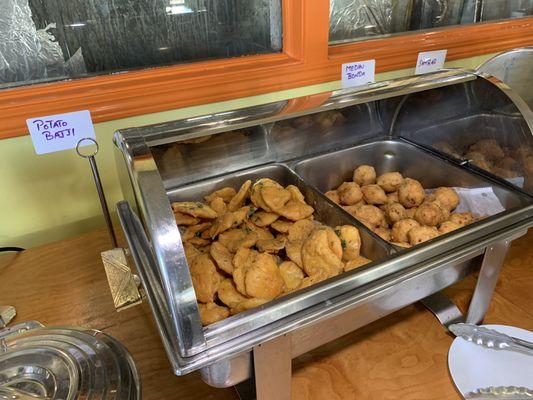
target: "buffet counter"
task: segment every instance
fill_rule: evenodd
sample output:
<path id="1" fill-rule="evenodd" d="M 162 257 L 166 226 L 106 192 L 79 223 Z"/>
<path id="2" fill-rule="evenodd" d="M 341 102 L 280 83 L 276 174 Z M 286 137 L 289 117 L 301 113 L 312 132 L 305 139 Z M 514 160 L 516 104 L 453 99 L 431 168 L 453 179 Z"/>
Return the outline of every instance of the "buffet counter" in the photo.
<path id="1" fill-rule="evenodd" d="M 100 230 L 26 251 L 22 253 L 0 256 L 0 291 L 2 304 L 16 306 L 17 316 L 13 323 L 36 320 L 48 326 L 80 326 L 102 330 L 120 340 L 132 354 L 142 379 L 143 399 L 238 399 L 234 389 L 217 389 L 204 384 L 197 373 L 176 377 L 172 372 L 147 303 L 116 313 L 100 257 L 102 251 L 109 249 L 107 232 Z M 378 399 L 395 398 L 460 399 L 449 376 L 447 364 L 447 353 L 453 339 L 431 313 L 418 303 L 407 307 L 341 338 L 293 360 L 292 392 L 294 399 Z M 533 312 L 530 306 L 533 302 L 533 247 L 533 229 L 528 234 L 514 241 L 506 258 L 490 308 L 484 322 L 516 326 L 533 331 Z M 475 276 L 471 275 L 444 291 L 465 311 L 475 285 Z"/>

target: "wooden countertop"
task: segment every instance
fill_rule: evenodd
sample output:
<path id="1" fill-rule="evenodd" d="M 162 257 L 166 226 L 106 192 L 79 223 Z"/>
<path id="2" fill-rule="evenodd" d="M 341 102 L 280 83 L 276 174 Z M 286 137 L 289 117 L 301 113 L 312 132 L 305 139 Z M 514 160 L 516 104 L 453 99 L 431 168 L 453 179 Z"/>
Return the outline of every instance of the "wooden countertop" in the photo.
<path id="1" fill-rule="evenodd" d="M 142 377 L 143 399 L 238 399 L 233 389 L 216 389 L 204 384 L 196 372 L 181 378 L 172 374 L 147 303 L 116 314 L 114 310 L 99 253 L 109 248 L 107 233 L 101 230 L 29 250 L 19 254 L 0 255 L 0 304 L 15 306 L 18 313 L 15 322 L 36 320 L 48 326 L 73 325 L 102 330 L 120 340 L 131 352 Z M 434 317 L 419 304 L 414 304 L 293 361 L 293 399 L 317 399 L 460 399 L 449 376 L 447 365 L 447 352 L 453 338 L 447 334 Z M 497 289 L 485 322 L 514 325 L 533 331 L 533 229 L 528 234 L 514 242 L 507 257 Z M 473 277 L 469 277 L 445 291 L 463 308 L 471 295 L 475 281 Z"/>

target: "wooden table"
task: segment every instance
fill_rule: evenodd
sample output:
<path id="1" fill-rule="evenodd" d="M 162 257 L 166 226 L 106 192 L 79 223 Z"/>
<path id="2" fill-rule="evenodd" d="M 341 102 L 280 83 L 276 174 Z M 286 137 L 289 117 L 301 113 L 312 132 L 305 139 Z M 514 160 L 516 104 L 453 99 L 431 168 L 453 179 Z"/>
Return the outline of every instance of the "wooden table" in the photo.
<path id="1" fill-rule="evenodd" d="M 15 322 L 36 320 L 48 326 L 69 325 L 81 326 L 102 330 L 120 340 L 131 352 L 142 377 L 143 399 L 238 399 L 233 389 L 216 389 L 204 384 L 197 373 L 178 378 L 172 374 L 147 303 L 119 313 L 114 310 L 99 252 L 110 248 L 106 231 L 95 231 L 88 234 L 43 246 L 20 253 L 0 256 L 0 304 L 16 306 L 18 314 Z M 460 399 L 450 379 L 447 366 L 447 352 L 453 339 L 429 312 L 416 303 L 293 361 L 293 399 L 377 399 Z M 505 266 L 485 322 L 514 325 L 533 331 L 533 229 L 527 235 L 514 242 L 505 262 Z M 468 277 L 446 291 L 463 309 L 468 302 L 475 282 L 474 277 Z"/>

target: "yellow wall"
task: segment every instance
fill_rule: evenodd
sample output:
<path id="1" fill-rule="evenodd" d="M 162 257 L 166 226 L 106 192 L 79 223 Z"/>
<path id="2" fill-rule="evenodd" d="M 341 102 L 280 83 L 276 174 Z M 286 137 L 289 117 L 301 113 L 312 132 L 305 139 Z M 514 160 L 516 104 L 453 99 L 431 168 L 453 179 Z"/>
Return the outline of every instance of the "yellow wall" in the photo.
<path id="1" fill-rule="evenodd" d="M 38 156 L 35 153 L 29 136 L 24 136 L 0 141 L 0 182 L 2 186 L 0 197 L 0 246 L 8 245 L 26 247 L 30 247 L 57 240 L 91 230 L 104 225 L 95 188 L 87 161 L 78 157 L 73 150 Z M 328 83 L 240 99 L 123 119 L 97 124 L 95 128 L 100 150 L 97 160 L 110 206 L 114 210 L 114 205 L 122 196 L 116 173 L 113 152 L 112 135 L 116 129 L 158 123 L 193 116 L 256 105 L 340 88 L 340 81 Z M 487 55 L 446 63 L 447 67 L 475 68 L 492 55 Z M 413 69 L 406 69 L 377 75 L 376 80 L 380 81 L 413 74 Z"/>

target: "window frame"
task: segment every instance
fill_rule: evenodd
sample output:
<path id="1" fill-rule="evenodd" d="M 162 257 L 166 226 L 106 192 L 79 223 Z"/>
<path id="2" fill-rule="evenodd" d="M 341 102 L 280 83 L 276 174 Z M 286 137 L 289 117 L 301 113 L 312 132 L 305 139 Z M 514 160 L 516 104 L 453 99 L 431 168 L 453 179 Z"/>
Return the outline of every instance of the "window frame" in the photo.
<path id="1" fill-rule="evenodd" d="M 533 44 L 533 17 L 453 27 L 329 46 L 329 1 L 282 0 L 283 49 L 281 53 L 197 62 L 185 64 L 32 85 L 0 90 L 0 139 L 28 135 L 25 122 L 29 118 L 86 109 L 90 110 L 94 123 L 244 97 L 320 83 L 339 80 L 341 63 L 372 59 L 376 59 L 376 73 L 414 67 L 419 51 L 447 49 L 447 61 L 516 48 Z"/>

